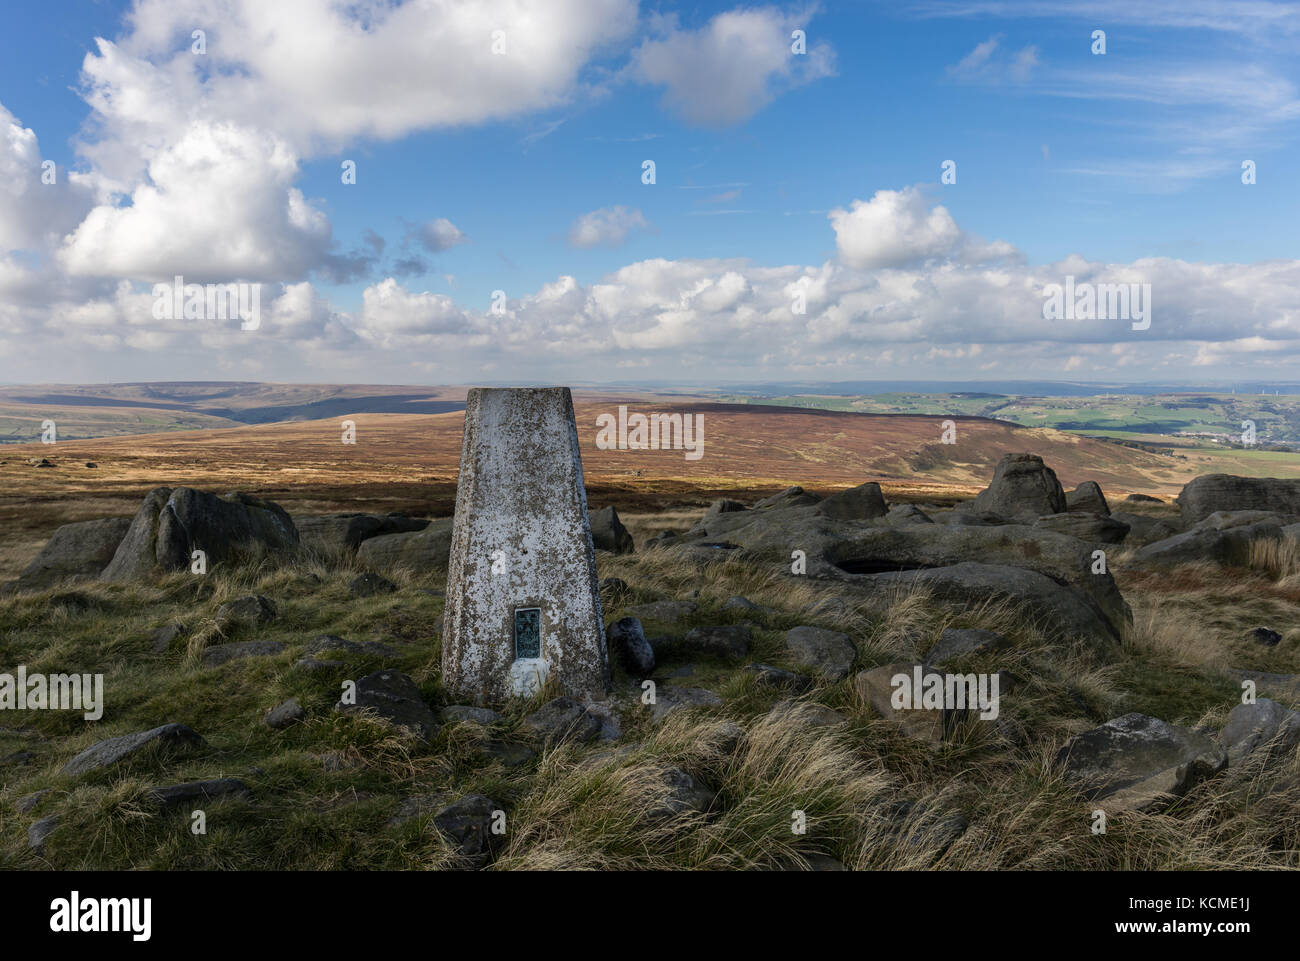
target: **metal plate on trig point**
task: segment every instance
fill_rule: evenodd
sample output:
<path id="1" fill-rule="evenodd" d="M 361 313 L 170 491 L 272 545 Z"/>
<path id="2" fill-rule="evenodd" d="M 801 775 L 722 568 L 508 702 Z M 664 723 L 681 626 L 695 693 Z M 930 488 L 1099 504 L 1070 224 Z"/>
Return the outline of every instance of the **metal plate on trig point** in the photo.
<path id="1" fill-rule="evenodd" d="M 516 659 L 533 658 L 540 658 L 540 608 L 522 608 L 514 611 L 514 639 Z"/>

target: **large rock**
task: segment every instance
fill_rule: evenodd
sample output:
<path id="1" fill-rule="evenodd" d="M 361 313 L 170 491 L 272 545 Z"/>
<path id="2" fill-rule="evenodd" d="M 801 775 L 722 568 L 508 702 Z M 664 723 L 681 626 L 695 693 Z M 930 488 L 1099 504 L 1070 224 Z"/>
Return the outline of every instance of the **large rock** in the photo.
<path id="1" fill-rule="evenodd" d="M 22 572 L 16 580 L 5 585 L 5 591 L 41 590 L 64 581 L 81 580 L 98 576 L 112 559 L 132 523 L 132 519 L 115 517 L 63 525 L 58 528 L 37 556 Z"/>
<path id="2" fill-rule="evenodd" d="M 401 514 L 378 515 L 361 513 L 342 513 L 329 515 L 293 517 L 303 546 L 324 554 L 354 553 L 361 543 L 373 537 L 422 531 L 430 524 L 429 520 L 409 517 Z"/>
<path id="3" fill-rule="evenodd" d="M 1130 713 L 1070 739 L 1056 756 L 1066 777 L 1081 787 L 1087 797 L 1109 813 L 1129 810 L 1158 811 L 1198 783 L 1218 773 L 1228 764 L 1226 752 L 1208 736 L 1137 713 Z"/>
<path id="4" fill-rule="evenodd" d="M 1020 568 L 968 562 L 946 567 L 878 574 L 863 579 L 873 587 L 897 587 L 909 590 L 922 589 L 932 592 L 938 601 L 954 604 L 960 609 L 980 606 L 988 602 L 1008 602 L 1033 619 L 1048 635 L 1064 641 L 1083 640 L 1105 649 L 1122 640 L 1122 630 L 1080 591 L 1070 588 L 1034 571 Z"/>
<path id="5" fill-rule="evenodd" d="M 188 726 L 171 723 L 145 731 L 134 733 L 101 741 L 76 755 L 61 769 L 64 775 L 77 775 L 93 770 L 104 768 L 148 750 L 155 751 L 160 755 L 169 755 L 189 753 L 206 747 L 206 741 Z"/>
<path id="6" fill-rule="evenodd" d="M 1134 563 L 1149 566 L 1168 566 L 1205 561 L 1225 566 L 1248 566 L 1252 544 L 1257 541 L 1276 540 L 1283 536 L 1281 526 L 1273 520 L 1219 530 L 1212 528 L 1193 529 L 1146 545 L 1134 552 L 1132 559 Z"/>
<path id="7" fill-rule="evenodd" d="M 1230 713 L 1228 720 L 1220 733 L 1219 740 L 1226 750 L 1230 765 L 1237 765 L 1254 752 L 1262 748 L 1267 750 L 1270 758 L 1285 759 L 1293 755 L 1300 742 L 1300 713 L 1267 698 L 1258 698 L 1253 704 L 1238 704 Z"/>
<path id="8" fill-rule="evenodd" d="M 204 649 L 201 659 L 203 665 L 211 667 L 246 658 L 279 655 L 285 650 L 285 645 L 281 642 L 266 640 L 254 640 L 252 641 L 210 645 Z"/>
<path id="9" fill-rule="evenodd" d="M 1224 474 L 1214 474 L 1197 477 L 1185 486 L 1176 500 L 1185 523 L 1194 524 L 1219 511 L 1259 510 L 1291 515 L 1300 515 L 1300 480 L 1244 477 Z"/>
<path id="10" fill-rule="evenodd" d="M 422 738 L 430 739 L 440 726 L 432 711 L 422 698 L 415 682 L 407 674 L 384 670 L 367 675 L 356 682 L 355 703 L 350 704 L 340 701 L 335 708 L 344 712 L 369 712 L 394 727 L 408 730 Z"/>
<path id="11" fill-rule="evenodd" d="M 388 570 L 404 569 L 416 572 L 446 569 L 449 559 L 453 522 L 453 518 L 441 518 L 429 522 L 421 531 L 374 536 L 361 542 L 356 552 L 359 561 L 373 568 Z"/>
<path id="12" fill-rule="evenodd" d="M 989 487 L 976 496 L 970 507 L 974 512 L 989 512 L 1011 519 L 1020 519 L 1029 522 L 1040 516 L 1066 512 L 1067 506 L 1064 492 L 1054 471 L 1045 465 L 1041 457 L 1031 454 L 1006 454 L 998 464 Z"/>
<path id="13" fill-rule="evenodd" d="M 1109 516 L 1114 520 L 1128 525 L 1129 531 L 1124 540 L 1125 545 L 1129 547 L 1141 547 L 1173 536 L 1180 533 L 1180 524 L 1174 523 L 1171 519 L 1127 512 L 1116 512 Z"/>
<path id="14" fill-rule="evenodd" d="M 845 520 L 867 520 L 885 516 L 888 512 L 888 508 L 878 483 L 865 483 L 856 487 L 836 493 L 822 501 L 817 507 L 817 512 L 832 519 Z"/>
<path id="15" fill-rule="evenodd" d="M 621 522 L 614 506 L 610 505 L 600 510 L 589 512 L 589 516 L 593 545 L 595 549 L 620 554 L 632 553 L 635 549 L 633 537 Z"/>
<path id="16" fill-rule="evenodd" d="M 942 633 L 938 641 L 928 654 L 926 660 L 926 666 L 934 665 L 940 667 L 967 656 L 999 651 L 1010 647 L 1010 641 L 1002 635 L 995 632 L 981 629 L 946 629 Z"/>
<path id="17" fill-rule="evenodd" d="M 1111 512 L 1103 492 L 1099 485 L 1093 481 L 1087 481 L 1080 484 L 1073 490 L 1066 493 L 1066 499 L 1067 511 L 1100 514 L 1104 516 L 1109 516 Z"/>
<path id="18" fill-rule="evenodd" d="M 561 696 L 550 701 L 522 720 L 521 727 L 545 741 L 554 742 L 573 740 L 580 742 L 589 741 L 601 733 L 601 720 L 588 710 L 584 704 L 569 696 Z"/>
<path id="19" fill-rule="evenodd" d="M 275 552 L 295 550 L 300 539 L 292 519 L 279 505 L 240 493 L 232 493 L 223 497 L 190 488 L 158 488 L 148 494 L 101 578 L 110 581 L 127 581 L 142 578 L 154 573 L 188 569 L 193 551 L 204 550 L 209 567 L 230 560 L 241 553 L 263 550 Z"/>
<path id="20" fill-rule="evenodd" d="M 1074 537 L 1090 544 L 1117 544 L 1122 542 L 1129 532 L 1129 525 L 1105 514 L 1076 511 L 1066 513 L 1049 515 L 1038 518 L 1032 525 L 1036 528 L 1048 530 Z"/>
<path id="21" fill-rule="evenodd" d="M 492 823 L 495 812 L 501 809 L 499 804 L 486 796 L 474 794 L 461 798 L 436 813 L 432 821 L 440 832 L 446 836 L 459 855 L 471 858 L 485 857 L 489 854 L 498 836 L 492 833 Z"/>

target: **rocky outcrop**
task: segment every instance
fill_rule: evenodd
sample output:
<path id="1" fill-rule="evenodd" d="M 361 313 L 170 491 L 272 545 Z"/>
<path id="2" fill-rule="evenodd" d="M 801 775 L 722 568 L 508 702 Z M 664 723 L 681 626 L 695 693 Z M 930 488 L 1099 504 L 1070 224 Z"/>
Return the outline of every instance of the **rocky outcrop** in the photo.
<path id="1" fill-rule="evenodd" d="M 1011 520 L 1022 520 L 1028 523 L 1043 515 L 1064 513 L 1067 508 L 1065 494 L 1054 471 L 1045 465 L 1041 457 L 1033 454 L 1006 454 L 998 464 L 989 487 L 976 496 L 969 508 L 976 512 L 989 512 Z"/>
<path id="2" fill-rule="evenodd" d="M 1276 540 L 1282 537 L 1282 527 L 1275 521 L 1266 521 L 1221 529 L 1199 527 L 1146 545 L 1134 552 L 1132 559 L 1134 563 L 1147 566 L 1166 566 L 1207 561 L 1224 566 L 1245 566 L 1249 563 L 1252 544 L 1257 541 Z"/>
<path id="3" fill-rule="evenodd" d="M 274 552 L 293 551 L 300 545 L 297 530 L 291 518 L 279 505 L 236 492 L 223 497 L 190 488 L 158 488 L 148 493 L 112 559 L 100 575 L 103 580 L 122 582 L 139 579 L 155 573 L 183 570 L 190 566 L 193 551 L 204 551 L 209 569 L 242 553 L 263 550 Z"/>
<path id="4" fill-rule="evenodd" d="M 193 752 L 206 747 L 206 741 L 192 729 L 184 725 L 171 723 L 148 730 L 112 738 L 99 742 L 76 755 L 61 769 L 64 775 L 77 775 L 106 767 L 148 751 L 153 751 L 158 756 L 168 756 Z"/>
<path id="5" fill-rule="evenodd" d="M 62 525 L 57 529 L 37 556 L 22 572 L 16 580 L 4 585 L 3 592 L 39 590 L 67 581 L 77 581 L 97 577 L 111 561 L 132 523 L 131 518 L 114 517 Z"/>
<path id="6" fill-rule="evenodd" d="M 1249 755 L 1261 750 L 1267 751 L 1269 759 L 1291 757 L 1300 743 L 1300 713 L 1267 698 L 1258 698 L 1253 704 L 1238 704 L 1231 712 L 1218 740 L 1226 750 L 1230 765 L 1241 764 Z"/>
<path id="7" fill-rule="evenodd" d="M 885 516 L 889 511 L 878 483 L 865 483 L 856 487 L 836 493 L 817 504 L 817 512 L 826 517 L 839 520 L 868 520 Z"/>
<path id="8" fill-rule="evenodd" d="M 1246 477 L 1222 474 L 1199 476 L 1184 486 L 1176 501 L 1186 524 L 1198 523 L 1218 511 L 1235 511 L 1256 510 L 1288 515 L 1300 515 L 1300 480 Z"/>

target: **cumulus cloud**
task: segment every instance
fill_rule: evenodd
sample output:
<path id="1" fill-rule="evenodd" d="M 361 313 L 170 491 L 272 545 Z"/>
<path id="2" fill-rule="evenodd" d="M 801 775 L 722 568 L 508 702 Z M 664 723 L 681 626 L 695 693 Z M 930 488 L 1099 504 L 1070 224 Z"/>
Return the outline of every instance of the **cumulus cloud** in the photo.
<path id="1" fill-rule="evenodd" d="M 650 226 L 640 210 L 619 205 L 595 210 L 582 215 L 575 220 L 569 231 L 569 244 L 576 248 L 617 247 L 622 245 L 632 230 L 647 230 Z"/>
<path id="2" fill-rule="evenodd" d="M 1004 242 L 987 243 L 963 232 L 944 206 L 931 206 L 921 189 L 910 187 L 900 190 L 879 190 L 869 201 L 855 200 L 848 209 L 834 208 L 828 216 L 835 233 L 840 259 L 849 266 L 863 268 L 896 268 L 933 258 L 952 257 L 965 262 L 976 263 L 1018 256 L 1013 246 Z"/>
<path id="3" fill-rule="evenodd" d="M 465 234 L 449 220 L 445 218 L 438 218 L 421 226 L 415 233 L 416 238 L 425 249 L 432 253 L 440 253 L 467 242 Z"/>
<path id="4" fill-rule="evenodd" d="M 633 54 L 627 73 L 639 82 L 664 87 L 664 105 L 679 114 L 689 123 L 699 126 L 729 126 L 744 121 L 773 100 L 782 91 L 835 74 L 835 56 L 829 44 L 808 39 L 806 54 L 792 53 L 792 31 L 807 28 L 810 12 L 785 13 L 771 6 L 722 12 L 698 30 L 680 30 L 672 19 L 665 20 L 661 36 L 643 41 Z"/>

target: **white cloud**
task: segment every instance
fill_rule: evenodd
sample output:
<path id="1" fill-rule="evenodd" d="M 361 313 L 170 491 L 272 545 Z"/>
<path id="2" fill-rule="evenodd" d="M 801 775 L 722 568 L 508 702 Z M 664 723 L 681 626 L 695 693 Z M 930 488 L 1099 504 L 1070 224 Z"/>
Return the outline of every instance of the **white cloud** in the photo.
<path id="1" fill-rule="evenodd" d="M 417 236 L 422 246 L 427 250 L 434 253 L 443 252 L 453 247 L 468 242 L 462 231 L 446 218 L 439 218 L 421 226 L 417 232 Z"/>
<path id="2" fill-rule="evenodd" d="M 698 30 L 683 30 L 667 20 L 661 37 L 644 40 L 634 52 L 627 73 L 637 81 L 665 88 L 664 105 L 681 115 L 687 122 L 699 126 L 730 126 L 747 119 L 785 90 L 834 74 L 835 62 L 832 48 L 809 31 L 806 54 L 792 54 L 792 31 L 809 29 L 810 12 L 785 13 L 771 6 L 722 12 Z"/>
<path id="3" fill-rule="evenodd" d="M 592 211 L 578 217 L 571 226 L 569 234 L 569 244 L 576 248 L 617 247 L 622 245 L 631 231 L 649 229 L 650 225 L 640 210 L 619 205 Z"/>

